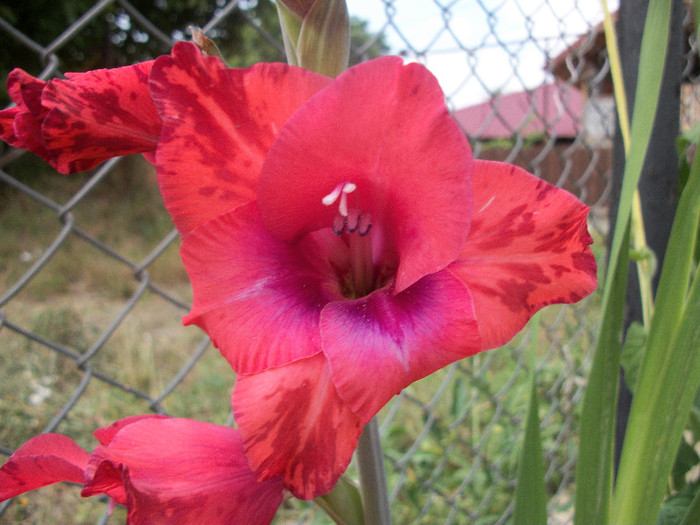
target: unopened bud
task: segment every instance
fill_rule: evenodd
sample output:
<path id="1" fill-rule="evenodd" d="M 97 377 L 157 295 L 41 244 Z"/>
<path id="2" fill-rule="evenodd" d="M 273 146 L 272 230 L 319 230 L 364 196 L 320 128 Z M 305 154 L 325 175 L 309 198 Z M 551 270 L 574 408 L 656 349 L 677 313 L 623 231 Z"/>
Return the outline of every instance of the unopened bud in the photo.
<path id="1" fill-rule="evenodd" d="M 285 47 L 289 63 L 329 76 L 335 77 L 347 68 L 349 60 L 350 38 L 350 27 L 349 16 L 345 0 L 279 0 L 277 5 L 284 36 Z"/>

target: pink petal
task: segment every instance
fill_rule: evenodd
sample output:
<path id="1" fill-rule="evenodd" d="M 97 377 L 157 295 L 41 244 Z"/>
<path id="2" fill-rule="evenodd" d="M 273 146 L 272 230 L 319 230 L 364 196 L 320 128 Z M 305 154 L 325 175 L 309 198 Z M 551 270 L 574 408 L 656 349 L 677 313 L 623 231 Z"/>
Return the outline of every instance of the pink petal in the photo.
<path id="1" fill-rule="evenodd" d="M 467 285 L 474 299 L 474 306 L 483 340 L 484 349 L 500 346 L 512 338 L 536 311 L 549 304 L 576 302 L 592 292 L 596 286 L 596 264 L 589 246 L 592 242 L 586 223 L 588 208 L 571 194 L 555 187 L 515 166 L 498 162 L 476 161 L 473 174 L 474 192 L 474 214 L 470 234 L 458 260 L 448 269 Z"/>
<path id="2" fill-rule="evenodd" d="M 389 248 L 400 256 L 394 292 L 400 292 L 425 275 L 441 270 L 459 255 L 467 234 L 471 215 L 470 177 L 472 157 L 467 140 L 445 107 L 444 96 L 436 80 L 423 66 L 416 64 L 403 65 L 397 57 L 385 57 L 355 66 L 339 76 L 330 86 L 320 92 L 291 117 L 268 153 L 260 180 L 258 200 L 264 223 L 274 235 L 289 242 L 320 228 L 330 227 L 339 205 L 324 206 L 321 200 L 344 182 L 353 182 L 358 188 L 348 195 L 349 205 L 371 212 L 373 228 L 377 225 L 387 233 Z"/>
<path id="3" fill-rule="evenodd" d="M 279 479 L 257 482 L 244 455 L 239 433 L 236 429 L 185 419 L 162 419 L 148 418 L 129 424 L 116 434 L 108 446 L 97 446 L 91 462 L 104 462 L 122 467 L 129 511 L 128 523 L 139 524 L 266 523 L 271 522 L 282 500 L 282 485 Z M 89 495 L 91 479 L 87 479 L 83 495 Z"/>
<path id="4" fill-rule="evenodd" d="M 106 494 L 117 502 L 123 505 L 127 505 L 127 494 L 125 486 L 123 466 L 118 462 L 111 462 L 100 457 L 92 456 L 85 472 L 86 482 L 81 495 L 88 496 L 99 494 Z M 163 419 L 167 416 L 152 414 L 130 416 L 119 420 L 108 426 L 95 430 L 93 434 L 103 446 L 108 446 L 117 434 L 126 426 L 145 419 Z"/>
<path id="5" fill-rule="evenodd" d="M 43 120 L 49 110 L 41 104 L 42 93 L 48 82 L 34 77 L 21 69 L 16 68 L 9 74 L 7 83 L 8 93 L 11 98 L 20 108 L 33 114 L 39 120 Z"/>
<path id="6" fill-rule="evenodd" d="M 97 457 L 93 455 L 85 471 L 85 480 L 81 496 L 86 497 L 96 495 L 106 495 L 117 503 L 123 505 L 127 505 L 127 494 L 124 479 L 124 469 L 122 464 L 118 462 L 112 462 L 101 457 Z"/>
<path id="7" fill-rule="evenodd" d="M 155 414 L 148 414 L 144 415 L 136 415 L 123 418 L 108 426 L 100 428 L 94 431 L 93 434 L 98 441 L 103 445 L 109 445 L 109 444 L 117 433 L 125 427 L 131 424 L 144 419 L 166 419 L 166 416 Z"/>
<path id="8" fill-rule="evenodd" d="M 362 430 L 361 422 L 338 396 L 332 382 L 325 358 L 321 354 L 258 374 L 238 376 L 233 396 L 234 415 L 243 439 L 243 446 L 251 466 L 261 480 L 282 476 L 286 488 L 298 498 L 311 499 L 330 491 L 348 466 Z"/>
<path id="9" fill-rule="evenodd" d="M 12 146 L 18 147 L 22 147 L 15 134 L 14 125 L 15 118 L 23 111 L 21 107 L 17 106 L 0 111 L 0 139 Z"/>
<path id="10" fill-rule="evenodd" d="M 452 362 L 478 352 L 482 346 L 470 296 L 463 284 L 446 271 L 425 277 L 401 293 L 393 295 L 385 288 L 357 300 L 330 302 L 321 313 L 321 330 L 324 352 L 328 359 L 334 382 L 340 396 L 366 424 L 400 390 Z"/>
<path id="11" fill-rule="evenodd" d="M 159 58 L 151 76 L 151 91 L 165 125 L 157 153 L 157 162 L 161 192 L 178 229 L 183 235 L 206 221 L 255 198 L 258 178 L 263 160 L 278 131 L 293 112 L 314 93 L 331 80 L 305 70 L 280 64 L 258 64 L 250 68 L 228 70 L 216 57 L 203 57 L 194 44 L 177 43 L 171 55 Z"/>
<path id="12" fill-rule="evenodd" d="M 41 105 L 49 111 L 43 120 L 42 135 L 47 149 L 53 158 L 52 164 L 61 173 L 71 173 L 89 169 L 112 157 L 129 154 L 154 152 L 159 133 L 161 122 L 149 94 L 147 80 L 154 61 L 149 61 L 131 66 L 97 70 L 84 73 L 67 73 L 67 80 L 55 79 L 48 83 L 42 92 Z"/>
<path id="13" fill-rule="evenodd" d="M 127 495 L 125 487 L 123 468 L 120 463 L 116 463 L 93 457 L 87 467 L 85 476 L 88 481 L 83 490 L 83 496 L 87 496 L 99 494 L 106 494 L 122 505 L 127 505 Z M 108 446 L 121 429 L 131 424 L 146 419 L 168 419 L 165 415 L 149 414 L 147 415 L 136 415 L 123 418 L 108 426 L 95 430 L 93 434 L 103 446 Z"/>
<path id="14" fill-rule="evenodd" d="M 258 372 L 313 355 L 321 351 L 318 325 L 321 308 L 330 300 L 338 297 L 340 293 L 332 290 L 330 285 L 335 279 L 330 274 L 330 269 L 318 265 L 326 259 L 315 255 L 322 249 L 308 241 L 301 247 L 293 247 L 271 236 L 262 225 L 255 202 L 240 207 L 209 222 L 188 234 L 182 242 L 181 255 L 192 284 L 194 301 L 191 313 L 183 319 L 185 324 L 196 324 L 204 330 L 237 372 L 245 374 Z"/>
<path id="15" fill-rule="evenodd" d="M 84 472 L 89 460 L 89 453 L 82 449 L 69 438 L 58 434 L 41 434 L 31 439 L 19 448 L 0 469 L 0 502 L 28 491 L 58 482 L 65 481 L 83 484 Z"/>

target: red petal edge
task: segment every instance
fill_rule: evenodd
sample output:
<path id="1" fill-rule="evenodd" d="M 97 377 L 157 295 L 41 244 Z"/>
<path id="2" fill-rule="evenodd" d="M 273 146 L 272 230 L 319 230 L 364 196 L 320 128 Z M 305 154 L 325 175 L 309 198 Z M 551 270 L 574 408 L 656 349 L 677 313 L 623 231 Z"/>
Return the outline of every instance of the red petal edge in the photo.
<path id="1" fill-rule="evenodd" d="M 47 149 L 54 159 L 56 169 L 64 174 L 90 169 L 110 158 L 128 154 L 154 152 L 160 131 L 161 121 L 152 102 L 148 88 L 148 76 L 154 61 L 149 61 L 129 66 L 111 69 L 103 69 L 82 73 L 69 73 L 66 80 L 54 79 L 43 89 L 41 103 L 49 111 L 42 123 L 42 136 Z"/>
<path id="2" fill-rule="evenodd" d="M 0 112 L 0 138 L 12 146 L 28 150 L 48 162 L 52 162 L 52 155 L 47 151 L 41 135 L 41 123 L 48 110 L 42 107 L 40 102 L 42 89 L 47 85 L 45 81 L 33 77 L 21 69 L 14 69 L 8 76 L 8 93 L 17 106 Z"/>
<path id="3" fill-rule="evenodd" d="M 69 438 L 63 435 L 50 433 L 40 435 L 30 439 L 16 451 L 0 469 L 0 502 L 28 491 L 58 482 L 65 481 L 82 484 L 84 479 L 84 471 L 87 466 L 90 455 Z"/>
<path id="4" fill-rule="evenodd" d="M 467 285 L 471 293 L 485 349 L 501 346 L 513 337 L 536 311 L 549 304 L 577 302 L 595 290 L 597 284 L 595 260 L 589 246 L 592 242 L 586 223 L 588 208 L 571 194 L 559 189 L 513 165 L 489 161 L 475 161 L 473 174 L 474 196 L 474 214 L 470 233 L 461 255 L 448 269 Z"/>
<path id="5" fill-rule="evenodd" d="M 130 66 L 79 73 L 66 73 L 66 79 L 54 79 L 48 82 L 37 79 L 19 69 L 13 70 L 8 78 L 8 91 L 18 107 L 0 111 L 0 138 L 11 145 L 31 151 L 45 160 L 61 173 L 72 173 L 90 169 L 110 158 L 126 154 L 154 152 L 160 130 L 160 119 L 151 100 L 147 80 L 153 61 Z"/>

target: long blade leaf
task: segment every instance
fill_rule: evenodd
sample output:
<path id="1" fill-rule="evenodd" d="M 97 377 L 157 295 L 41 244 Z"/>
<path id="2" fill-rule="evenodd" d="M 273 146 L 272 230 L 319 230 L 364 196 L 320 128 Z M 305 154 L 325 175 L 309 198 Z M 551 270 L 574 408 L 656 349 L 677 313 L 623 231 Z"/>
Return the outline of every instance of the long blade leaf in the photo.
<path id="1" fill-rule="evenodd" d="M 696 272 L 689 292 L 688 285 L 693 268 L 693 257 L 700 213 L 700 155 L 696 155 L 692 165 L 689 179 L 680 199 L 669 240 L 657 295 L 657 306 L 650 329 L 647 347 L 641 366 L 629 419 L 616 488 L 612 517 L 613 523 L 641 523 L 658 512 L 685 424 L 700 381 L 700 353 L 697 348 L 700 343 L 700 272 Z"/>
<path id="2" fill-rule="evenodd" d="M 627 274 L 627 261 L 629 237 L 629 220 L 635 191 L 641 174 L 646 151 L 650 138 L 660 90 L 670 22 L 670 2 L 666 0 L 651 0 L 648 9 L 640 57 L 639 78 L 645 80 L 637 84 L 629 150 L 623 175 L 623 181 L 615 226 L 610 251 L 607 276 L 604 287 L 601 312 L 602 322 L 585 396 L 581 421 L 581 442 L 577 467 L 577 485 L 575 522 L 582 525 L 593 523 L 604 525 L 609 522 L 609 516 L 612 482 L 612 462 L 614 439 L 615 408 L 617 397 L 622 321 Z"/>
<path id="3" fill-rule="evenodd" d="M 536 352 L 539 334 L 539 315 L 535 315 L 530 324 L 532 328 L 530 350 L 531 357 L 530 376 L 530 395 L 523 446 L 518 469 L 513 520 L 513 525 L 547 525 L 547 501 L 545 489 L 543 458 L 538 410 L 538 399 L 535 370 L 536 366 Z"/>

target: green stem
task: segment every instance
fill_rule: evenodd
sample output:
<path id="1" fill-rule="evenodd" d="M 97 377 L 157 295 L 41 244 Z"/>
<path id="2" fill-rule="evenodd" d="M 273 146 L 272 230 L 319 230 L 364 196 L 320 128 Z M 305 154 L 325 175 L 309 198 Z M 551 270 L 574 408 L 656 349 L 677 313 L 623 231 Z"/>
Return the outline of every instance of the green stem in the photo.
<path id="1" fill-rule="evenodd" d="M 366 525 L 391 525 L 391 517 L 388 499 L 388 492 L 384 468 L 384 463 L 377 420 L 375 416 L 366 426 L 360 438 L 356 452 L 357 456 L 361 491 Z"/>

